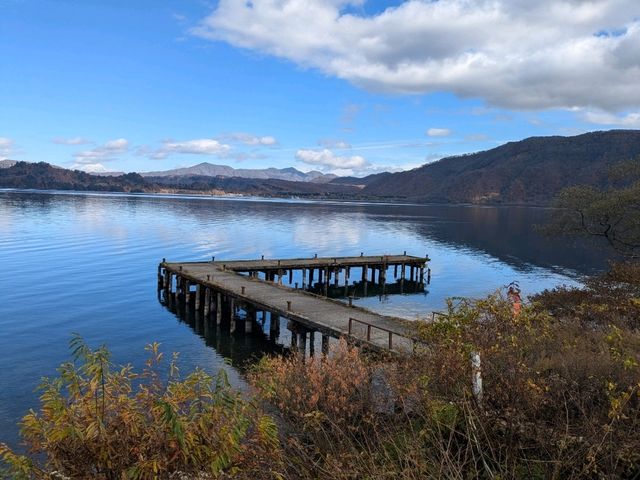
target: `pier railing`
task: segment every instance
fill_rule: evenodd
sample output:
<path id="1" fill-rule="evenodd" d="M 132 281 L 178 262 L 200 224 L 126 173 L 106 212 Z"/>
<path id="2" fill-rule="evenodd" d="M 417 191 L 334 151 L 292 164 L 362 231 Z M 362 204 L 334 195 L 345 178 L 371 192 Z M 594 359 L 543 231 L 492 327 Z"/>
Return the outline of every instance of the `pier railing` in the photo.
<path id="1" fill-rule="evenodd" d="M 354 324 L 360 324 L 366 326 L 366 342 L 373 343 L 371 339 L 372 331 L 375 329 L 384 332 L 388 335 L 388 341 L 387 345 L 389 350 L 393 350 L 394 342 L 394 335 L 404 338 L 412 342 L 412 350 L 415 350 L 416 342 L 420 341 L 406 334 L 391 330 L 384 327 L 355 318 L 351 317 L 350 316 L 348 324 L 348 335 L 357 338 L 361 338 L 354 334 Z"/>

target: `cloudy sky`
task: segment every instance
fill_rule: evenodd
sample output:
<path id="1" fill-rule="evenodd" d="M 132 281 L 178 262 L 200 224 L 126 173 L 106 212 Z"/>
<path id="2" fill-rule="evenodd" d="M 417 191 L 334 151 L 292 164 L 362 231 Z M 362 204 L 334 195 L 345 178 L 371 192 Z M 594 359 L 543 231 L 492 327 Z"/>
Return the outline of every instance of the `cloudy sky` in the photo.
<path id="1" fill-rule="evenodd" d="M 168 169 L 207 161 L 242 168 L 285 167 L 360 175 L 379 171 L 411 168 L 442 157 L 492 148 L 505 142 L 538 135 L 571 135 L 593 130 L 640 127 L 640 0 L 434 0 L 430 1 L 334 0 L 108 0 L 0 0 L 0 158 L 47 162 L 92 171 L 136 171 Z"/>

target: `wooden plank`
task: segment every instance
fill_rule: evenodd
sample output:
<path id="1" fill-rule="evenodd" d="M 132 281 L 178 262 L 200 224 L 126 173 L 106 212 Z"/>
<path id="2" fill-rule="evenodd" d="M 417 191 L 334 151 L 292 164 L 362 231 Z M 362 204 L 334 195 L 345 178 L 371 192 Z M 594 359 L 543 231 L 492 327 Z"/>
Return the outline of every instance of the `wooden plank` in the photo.
<path id="1" fill-rule="evenodd" d="M 418 266 L 424 266 L 430 259 L 426 257 L 420 257 L 405 255 L 378 255 L 373 256 L 331 257 L 280 259 L 238 260 L 220 260 L 208 262 L 184 262 L 176 263 L 164 262 L 167 266 L 172 267 L 176 265 L 210 265 L 223 266 L 227 270 L 248 272 L 253 271 L 278 270 L 293 270 L 313 268 L 348 267 L 361 267 L 366 265 L 379 267 L 387 265 L 391 266 L 404 264 Z"/>

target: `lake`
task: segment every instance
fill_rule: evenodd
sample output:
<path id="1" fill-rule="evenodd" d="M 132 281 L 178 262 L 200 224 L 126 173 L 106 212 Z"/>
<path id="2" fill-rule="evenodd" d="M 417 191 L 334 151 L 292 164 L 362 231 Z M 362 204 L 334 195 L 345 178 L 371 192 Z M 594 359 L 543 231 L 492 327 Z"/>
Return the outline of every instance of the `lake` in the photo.
<path id="1" fill-rule="evenodd" d="M 139 367 L 145 359 L 144 345 L 157 340 L 165 352 L 179 351 L 183 372 L 198 365 L 212 372 L 225 366 L 225 356 L 235 365 L 227 368 L 233 384 L 243 388 L 242 369 L 246 362 L 264 352 L 280 349 L 257 334 L 250 338 L 202 334 L 189 319 L 184 320 L 158 303 L 156 268 L 163 257 L 170 261 L 191 260 L 293 257 L 392 254 L 429 255 L 432 280 L 424 292 L 357 299 L 358 304 L 377 311 L 413 319 L 429 317 L 431 311 L 442 309 L 448 296 L 481 297 L 516 280 L 526 295 L 561 284 L 577 284 L 582 276 L 606 268 L 607 252 L 587 243 L 544 238 L 533 227 L 545 223 L 550 211 L 538 208 L 380 204 L 170 196 L 0 191 L 0 260 L 3 271 L 0 304 L 0 441 L 17 445 L 17 422 L 28 409 L 37 406 L 36 388 L 42 376 L 54 375 L 58 365 L 69 358 L 68 344 L 72 332 L 79 332 L 91 346 L 107 343 L 116 363 L 130 362 Z"/>

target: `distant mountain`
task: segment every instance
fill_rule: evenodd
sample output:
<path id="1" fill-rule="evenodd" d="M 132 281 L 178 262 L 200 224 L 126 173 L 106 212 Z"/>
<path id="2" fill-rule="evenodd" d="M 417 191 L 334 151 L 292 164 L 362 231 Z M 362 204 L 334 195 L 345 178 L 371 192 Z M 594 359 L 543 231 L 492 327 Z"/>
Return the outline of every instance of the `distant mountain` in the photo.
<path id="1" fill-rule="evenodd" d="M 275 169 L 277 168 L 257 169 L 236 169 L 232 167 L 224 165 L 218 165 L 205 162 L 194 166 L 170 170 L 140 173 L 145 177 L 168 177 L 172 176 L 181 177 L 193 176 L 253 178 L 254 179 L 275 179 L 291 181 L 326 183 L 336 178 L 336 175 L 329 175 L 316 171 L 305 173 L 293 168 Z"/>
<path id="2" fill-rule="evenodd" d="M 276 179 L 246 178 L 239 177 L 183 176 L 166 176 L 162 177 L 143 177 L 157 191 L 168 189 L 176 191 L 220 192 L 245 194 L 259 196 L 289 197 L 293 196 L 321 198 L 327 197 L 332 198 L 352 198 L 359 192 L 357 187 L 346 185 L 336 185 L 309 181 L 305 182 L 299 182 Z"/>
<path id="3" fill-rule="evenodd" d="M 594 132 L 570 137 L 554 136 L 529 138 L 521 141 L 511 142 L 493 149 L 467 155 L 444 158 L 413 170 L 385 175 L 369 183 L 360 191 L 365 196 L 403 199 L 420 202 L 467 203 L 519 203 L 548 204 L 563 188 L 578 184 L 601 186 L 607 184 L 609 167 L 616 163 L 638 157 L 640 153 L 640 130 L 613 130 L 604 132 Z"/>
<path id="4" fill-rule="evenodd" d="M 316 198 L 352 198 L 359 190 L 352 186 L 312 182 L 298 182 L 276 179 L 259 179 L 235 177 L 187 176 L 173 176 L 143 177 L 135 172 L 116 176 L 95 175 L 76 170 L 63 169 L 43 162 L 37 163 L 17 162 L 12 166 L 0 169 L 0 188 L 15 188 L 24 189 L 133 192 L 188 193 L 221 194 L 229 193 L 262 196 L 287 197 L 294 196 Z"/>
<path id="5" fill-rule="evenodd" d="M 17 163 L 16 161 L 12 160 L 4 159 L 6 160 L 0 160 L 0 169 L 5 168 L 9 168 L 13 166 Z"/>

